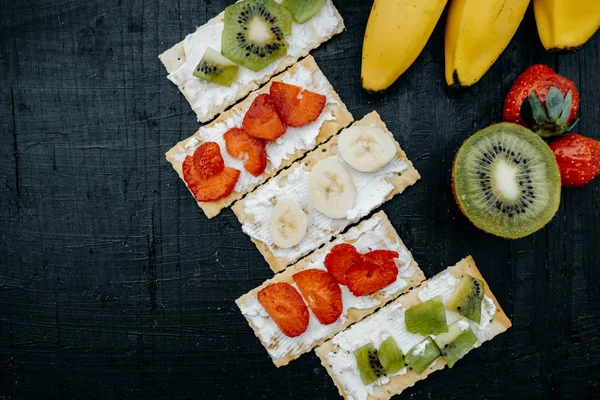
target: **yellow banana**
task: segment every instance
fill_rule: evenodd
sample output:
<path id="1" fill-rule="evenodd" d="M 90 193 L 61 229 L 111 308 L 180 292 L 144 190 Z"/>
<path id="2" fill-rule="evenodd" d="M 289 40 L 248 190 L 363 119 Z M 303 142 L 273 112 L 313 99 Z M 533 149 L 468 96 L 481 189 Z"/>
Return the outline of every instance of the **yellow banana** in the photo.
<path id="1" fill-rule="evenodd" d="M 600 0 L 533 0 L 534 11 L 539 35 L 543 45 L 546 49 L 551 51 L 570 50 L 575 50 L 582 46 L 600 27 Z"/>
<path id="2" fill-rule="evenodd" d="M 369 18 L 365 34 L 363 46 L 361 79 L 363 88 L 371 92 L 380 92 L 389 87 L 414 62 L 425 46 L 435 27 L 445 7 L 447 0 L 375 0 Z"/>
<path id="3" fill-rule="evenodd" d="M 446 65 L 445 72 L 447 84 L 454 87 L 464 87 L 474 85 L 488 71 L 510 42 L 523 18 L 529 4 L 530 0 L 452 0 L 449 9 L 446 26 L 445 47 L 445 57 Z"/>

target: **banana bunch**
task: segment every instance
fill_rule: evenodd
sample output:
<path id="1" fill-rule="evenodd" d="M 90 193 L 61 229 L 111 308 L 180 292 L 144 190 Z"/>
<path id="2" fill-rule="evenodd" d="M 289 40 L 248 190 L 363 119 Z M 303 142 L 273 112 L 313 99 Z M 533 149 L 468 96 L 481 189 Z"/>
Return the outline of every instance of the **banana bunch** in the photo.
<path id="1" fill-rule="evenodd" d="M 466 87 L 475 84 L 488 71 L 510 42 L 522 20 L 531 0 L 450 0 L 445 35 L 445 77 L 448 85 L 454 87 Z M 370 92 L 380 92 L 386 89 L 403 73 L 408 69 L 422 51 L 433 31 L 448 1 L 444 0 L 375 0 L 371 12 L 364 37 L 361 76 L 363 88 Z M 532 0 L 538 29 L 543 46 L 549 50 L 575 50 L 586 42 L 600 26 L 600 0 Z"/>

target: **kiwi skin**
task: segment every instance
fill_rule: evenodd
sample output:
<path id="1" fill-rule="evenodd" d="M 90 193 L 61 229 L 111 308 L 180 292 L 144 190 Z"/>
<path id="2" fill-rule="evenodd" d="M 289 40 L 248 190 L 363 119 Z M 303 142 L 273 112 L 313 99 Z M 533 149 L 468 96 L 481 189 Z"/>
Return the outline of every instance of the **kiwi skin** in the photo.
<path id="1" fill-rule="evenodd" d="M 530 140 L 538 141 L 545 146 L 549 155 L 555 160 L 554 156 L 554 155 L 549 147 L 538 135 L 520 125 L 507 122 L 503 122 L 494 124 L 475 133 L 465 140 L 461 146 L 461 148 L 472 138 L 476 135 L 483 134 L 489 130 L 500 127 L 505 126 L 522 131 L 524 135 L 532 135 Z M 507 239 L 518 239 L 529 235 L 541 229 L 553 219 L 551 218 L 546 221 L 536 224 L 531 232 L 523 235 L 516 235 L 504 234 L 497 232 L 490 232 L 484 225 L 475 223 L 474 221 L 470 221 L 477 227 L 487 233 Z M 454 156 L 452 171 L 452 188 L 453 196 L 461 212 L 469 219 L 467 210 L 464 207 L 458 195 L 456 185 L 456 171 L 457 159 L 460 151 L 460 147 Z M 553 215 L 556 215 L 560 205 L 560 197 L 561 191 L 559 190 L 556 195 L 551 201 L 551 205 L 548 206 L 553 208 Z M 560 173 L 558 165 L 555 161 L 553 170 L 549 171 L 558 178 L 560 183 Z"/>

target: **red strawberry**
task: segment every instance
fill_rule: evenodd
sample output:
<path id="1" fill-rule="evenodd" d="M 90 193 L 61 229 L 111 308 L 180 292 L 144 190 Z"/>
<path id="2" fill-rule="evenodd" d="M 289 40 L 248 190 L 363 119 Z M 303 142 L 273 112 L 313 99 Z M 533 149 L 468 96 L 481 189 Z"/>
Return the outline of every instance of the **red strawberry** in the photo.
<path id="1" fill-rule="evenodd" d="M 206 142 L 199 146 L 195 151 L 193 157 L 195 166 L 199 174 L 203 178 L 208 178 L 216 175 L 223 171 L 225 167 L 223 158 L 221 154 L 219 145 L 214 142 Z"/>
<path id="2" fill-rule="evenodd" d="M 362 261 L 362 257 L 353 245 L 349 244 L 338 244 L 332 248 L 325 258 L 324 263 L 325 267 L 338 283 L 342 285 L 346 285 L 345 275 L 348 268 L 355 263 Z"/>
<path id="3" fill-rule="evenodd" d="M 579 135 L 579 134 L 572 133 L 562 136 L 549 144 L 554 153 L 560 170 L 562 185 L 566 187 L 579 187 L 584 186 L 600 174 L 600 142 L 596 140 Z"/>
<path id="4" fill-rule="evenodd" d="M 259 291 L 257 297 L 262 306 L 284 334 L 289 337 L 297 337 L 307 330 L 309 319 L 309 314 L 308 309 L 302 298 L 293 286 L 287 283 L 275 283 L 268 286 Z"/>
<path id="5" fill-rule="evenodd" d="M 197 201 L 200 202 L 208 202 L 217 200 L 227 196 L 232 192 L 239 178 L 240 171 L 235 169 L 226 167 L 219 173 L 208 178 L 202 176 L 195 164 L 194 157 L 188 155 L 183 162 L 182 168 L 184 180 Z"/>
<path id="6" fill-rule="evenodd" d="M 505 100 L 503 116 L 504 121 L 516 123 L 528 127 L 543 137 L 555 136 L 570 130 L 575 125 L 580 102 L 580 96 L 574 83 L 568 79 L 558 74 L 546 65 L 537 64 L 529 67 L 516 79 Z"/>
<path id="7" fill-rule="evenodd" d="M 291 85 L 281 82 L 273 82 L 269 92 L 271 96 L 279 114 L 284 122 L 287 126 L 296 127 L 304 125 L 314 121 L 319 117 L 326 103 L 326 96 L 309 91 L 297 86 Z"/>
<path id="8" fill-rule="evenodd" d="M 271 98 L 268 94 L 262 94 L 257 96 L 248 110 L 245 115 L 242 124 L 242 129 L 252 137 L 271 141 L 275 140 L 284 134 L 286 129 L 278 114 Z"/>
<path id="9" fill-rule="evenodd" d="M 343 310 L 341 289 L 331 275 L 325 271 L 317 269 L 308 269 L 295 274 L 292 276 L 302 295 L 317 318 L 321 323 L 327 325 L 335 322 L 340 316 Z"/>
<path id="10" fill-rule="evenodd" d="M 252 138 L 244 130 L 237 128 L 232 128 L 224 134 L 224 139 L 226 143 L 227 152 L 233 157 L 240 159 L 247 157 L 244 168 L 254 176 L 259 176 L 265 171 L 267 163 L 267 156 L 265 142 L 259 139 Z"/>
<path id="11" fill-rule="evenodd" d="M 395 263 L 395 259 L 399 257 L 399 253 L 395 251 L 385 250 L 374 250 L 363 255 L 368 260 L 378 265 L 383 266 L 388 264 L 397 268 Z"/>
<path id="12" fill-rule="evenodd" d="M 360 296 L 372 294 L 396 281 L 398 273 L 398 269 L 396 265 L 389 262 L 383 262 L 381 266 L 369 260 L 365 257 L 363 261 L 350 266 L 346 272 L 346 280 L 347 286 L 351 293 L 356 296 Z"/>

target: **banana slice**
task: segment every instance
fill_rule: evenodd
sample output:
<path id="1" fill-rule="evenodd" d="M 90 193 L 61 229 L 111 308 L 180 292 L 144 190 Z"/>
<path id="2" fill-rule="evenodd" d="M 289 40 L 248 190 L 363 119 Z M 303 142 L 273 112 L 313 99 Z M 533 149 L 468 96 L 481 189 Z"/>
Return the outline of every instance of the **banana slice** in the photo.
<path id="1" fill-rule="evenodd" d="M 308 195 L 314 207 L 320 212 L 332 218 L 345 218 L 348 211 L 352 208 L 356 194 L 356 189 L 347 170 L 342 165 L 332 158 L 328 158 L 317 162 L 312 169 L 308 177 Z"/>
<path id="2" fill-rule="evenodd" d="M 341 132 L 338 143 L 339 151 L 342 157 L 347 163 L 358 171 L 367 172 L 373 172 L 379 170 L 389 163 L 396 153 L 396 146 L 394 141 L 388 134 L 378 127 L 364 126 L 353 126 Z"/>
<path id="3" fill-rule="evenodd" d="M 281 248 L 289 248 L 294 246 L 300 242 L 306 233 L 307 227 L 307 217 L 305 213 L 298 203 L 291 199 L 283 199 L 276 204 L 271 214 L 269 226 L 272 240 L 274 244 Z"/>

